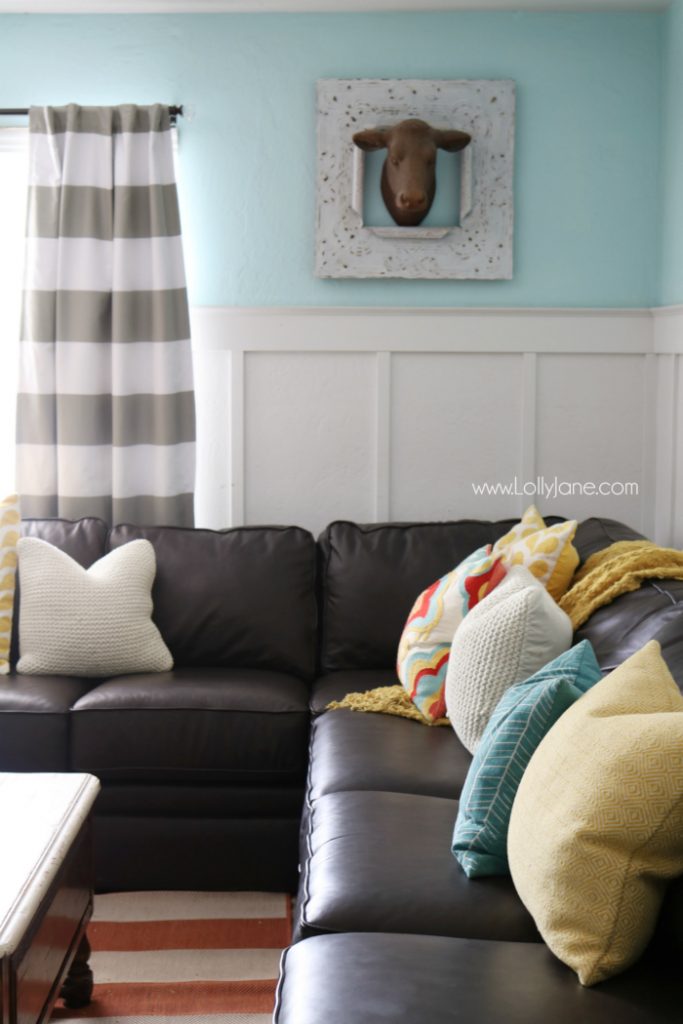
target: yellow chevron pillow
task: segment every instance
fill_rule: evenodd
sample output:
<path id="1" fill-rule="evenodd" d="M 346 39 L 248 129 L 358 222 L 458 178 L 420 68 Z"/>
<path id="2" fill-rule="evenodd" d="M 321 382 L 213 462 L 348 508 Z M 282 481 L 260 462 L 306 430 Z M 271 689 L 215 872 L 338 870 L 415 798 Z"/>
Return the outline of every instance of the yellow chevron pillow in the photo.
<path id="1" fill-rule="evenodd" d="M 667 880 L 683 873 L 683 699 L 662 657 L 658 643 L 653 640 L 585 694 L 561 716 L 535 751 L 523 776 L 512 809 L 508 838 L 508 858 L 514 885 L 550 949 L 577 973 L 582 984 L 590 986 L 622 971 L 638 959 L 654 931 Z"/>
<path id="2" fill-rule="evenodd" d="M 572 543 L 578 525 L 576 519 L 547 527 L 535 506 L 531 505 L 525 512 L 520 522 L 494 544 L 492 557 L 501 557 L 503 565 L 507 568 L 517 565 L 523 565 L 543 584 L 554 599 L 559 600 L 567 590 L 580 560 L 577 552 Z"/>
<path id="3" fill-rule="evenodd" d="M 15 494 L 0 501 L 0 674 L 8 674 L 10 669 L 10 653 L 17 559 L 16 547 L 19 536 L 19 499 Z"/>

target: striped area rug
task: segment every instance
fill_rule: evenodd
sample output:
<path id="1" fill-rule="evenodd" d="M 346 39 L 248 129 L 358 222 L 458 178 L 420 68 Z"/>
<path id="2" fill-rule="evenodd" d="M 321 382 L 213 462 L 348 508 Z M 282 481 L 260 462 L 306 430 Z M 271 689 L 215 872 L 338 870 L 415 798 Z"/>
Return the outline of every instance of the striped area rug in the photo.
<path id="1" fill-rule="evenodd" d="M 90 962 L 96 983 L 91 1004 L 80 1011 L 69 1010 L 59 1003 L 51 1019 L 62 1024 L 93 1019 L 99 1024 L 161 1024 L 165 1021 L 181 1024 L 265 1024 L 271 1022 L 280 955 L 292 935 L 290 897 L 281 894 L 245 893 L 146 892 L 98 895 L 88 934 L 93 952 Z"/>

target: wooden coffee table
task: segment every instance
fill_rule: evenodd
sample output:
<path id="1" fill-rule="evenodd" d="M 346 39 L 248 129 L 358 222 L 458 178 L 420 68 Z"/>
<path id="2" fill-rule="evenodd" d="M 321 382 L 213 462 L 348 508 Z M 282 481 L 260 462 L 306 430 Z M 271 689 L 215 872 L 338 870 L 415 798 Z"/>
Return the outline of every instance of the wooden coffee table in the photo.
<path id="1" fill-rule="evenodd" d="M 88 961 L 90 952 L 85 931 L 92 912 L 93 884 L 90 827 L 90 812 L 100 787 L 98 780 L 87 774 L 0 774 L 0 828 L 2 832 L 0 851 L 0 1024 L 33 1024 L 47 1020 L 60 993 L 69 1007 L 84 1006 L 91 1000 L 93 980 Z"/>

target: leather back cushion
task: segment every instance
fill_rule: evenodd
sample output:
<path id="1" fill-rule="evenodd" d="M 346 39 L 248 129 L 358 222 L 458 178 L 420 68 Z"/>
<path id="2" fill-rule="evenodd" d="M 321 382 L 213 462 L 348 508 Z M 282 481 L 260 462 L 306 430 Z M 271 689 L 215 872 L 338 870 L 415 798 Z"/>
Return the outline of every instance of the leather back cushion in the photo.
<path id="1" fill-rule="evenodd" d="M 395 664 L 397 646 L 405 620 L 415 599 L 422 591 L 478 547 L 493 542 L 519 520 L 513 519 L 495 522 L 466 520 L 438 523 L 360 525 L 348 522 L 332 522 L 319 539 L 322 597 L 322 634 L 321 663 L 324 671 L 390 668 Z M 683 581 L 655 581 L 597 611 L 576 636 L 592 640 L 602 669 L 609 671 L 649 640 L 656 637 L 662 644 L 664 656 L 680 687 L 683 683 L 683 644 L 678 626 L 683 627 Z M 642 534 L 615 520 L 592 518 L 580 523 L 573 542 L 583 563 L 591 554 L 617 541 L 642 539 Z M 550 516 L 544 518 L 548 526 L 562 519 Z"/>
<path id="2" fill-rule="evenodd" d="M 662 648 L 662 654 L 679 688 L 683 691 L 683 580 L 654 580 L 643 583 L 638 590 L 622 595 L 609 605 L 597 610 L 576 634 L 578 640 L 589 639 L 593 645 L 603 672 L 611 671 L 652 639 L 658 640 Z"/>
<path id="3" fill-rule="evenodd" d="M 61 549 L 86 569 L 105 554 L 108 528 L 106 523 L 96 517 L 87 517 L 74 521 L 59 519 L 26 519 L 21 521 L 21 535 L 39 538 Z M 20 613 L 20 576 L 18 582 L 15 598 L 12 632 L 12 649 L 11 660 L 14 665 L 18 657 L 19 652 L 18 639 L 18 629 Z"/>
<path id="4" fill-rule="evenodd" d="M 324 531 L 319 540 L 322 599 L 322 633 L 321 662 L 324 671 L 391 668 L 395 665 L 398 644 L 405 621 L 415 600 L 422 591 L 479 547 L 494 542 L 520 520 L 518 518 L 496 522 L 466 520 L 438 523 L 360 525 L 343 521 L 334 522 Z M 557 517 L 547 517 L 547 524 L 560 521 Z"/>
<path id="5" fill-rule="evenodd" d="M 89 568 L 92 564 L 105 554 L 108 525 L 98 518 L 88 517 L 73 521 L 58 519 L 26 519 L 21 521 L 21 536 L 37 537 L 61 549 L 85 568 Z"/>
<path id="6" fill-rule="evenodd" d="M 683 580 L 653 580 L 644 582 L 636 591 L 622 595 L 610 604 L 597 610 L 577 633 L 577 640 L 587 639 L 591 641 L 603 672 L 611 671 L 652 639 L 658 640 L 662 648 L 662 654 L 677 684 L 683 693 Z M 583 561 L 596 551 L 618 541 L 640 539 L 642 535 L 623 524 L 611 520 L 593 518 L 580 524 L 575 540 Z"/>
<path id="7" fill-rule="evenodd" d="M 643 535 L 625 524 L 610 519 L 594 517 L 579 523 L 573 543 L 578 551 L 581 563 L 585 562 L 589 556 L 616 542 L 643 539 Z"/>
<path id="8" fill-rule="evenodd" d="M 148 539 L 156 550 L 157 572 L 152 594 L 154 605 L 153 617 L 178 666 L 222 666 L 260 668 L 287 672 L 306 679 L 314 675 L 317 615 L 315 597 L 315 543 L 311 534 L 301 528 L 249 527 L 222 531 L 169 527 L 140 527 L 119 524 L 110 531 L 109 546 L 113 548 L 140 537 Z"/>

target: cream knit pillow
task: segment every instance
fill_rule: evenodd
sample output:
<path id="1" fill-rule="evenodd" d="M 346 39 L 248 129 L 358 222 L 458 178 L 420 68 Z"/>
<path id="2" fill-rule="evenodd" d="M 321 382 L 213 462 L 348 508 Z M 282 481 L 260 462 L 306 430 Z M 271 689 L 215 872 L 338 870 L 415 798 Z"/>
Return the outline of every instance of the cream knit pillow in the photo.
<path id="1" fill-rule="evenodd" d="M 505 579 L 466 616 L 458 628 L 457 641 L 451 649 L 445 687 L 447 712 L 456 733 L 465 747 L 473 754 L 499 700 L 508 687 L 529 677 L 570 647 L 573 633 L 569 617 L 561 610 L 542 584 L 523 565 L 511 568 Z"/>
<path id="2" fill-rule="evenodd" d="M 19 616 L 20 658 L 16 669 L 23 674 L 61 674 L 97 677 L 130 673 L 166 671 L 172 668 L 174 660 L 151 619 L 152 609 L 151 589 L 156 570 L 155 552 L 149 541 L 140 539 L 121 546 L 99 560 L 86 570 L 61 550 L 38 538 L 21 538 L 17 544 L 21 593 Z"/>

